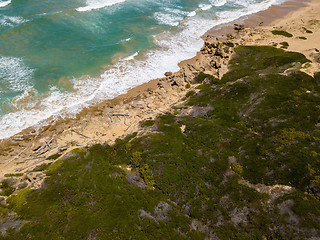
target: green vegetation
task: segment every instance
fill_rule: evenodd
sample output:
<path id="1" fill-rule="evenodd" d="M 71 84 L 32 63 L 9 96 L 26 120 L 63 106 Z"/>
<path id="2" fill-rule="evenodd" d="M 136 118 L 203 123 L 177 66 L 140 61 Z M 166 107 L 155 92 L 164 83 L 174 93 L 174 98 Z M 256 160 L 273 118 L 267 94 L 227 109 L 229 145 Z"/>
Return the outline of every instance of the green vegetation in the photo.
<path id="1" fill-rule="evenodd" d="M 15 188 L 11 187 L 9 183 L 5 181 L 3 181 L 0 186 L 1 191 L 1 195 L 4 196 L 10 196 L 15 190 Z"/>
<path id="2" fill-rule="evenodd" d="M 304 27 L 303 28 L 303 29 L 305 32 L 310 34 L 313 33 L 312 31 Z"/>
<path id="3" fill-rule="evenodd" d="M 17 177 L 25 175 L 22 173 L 17 173 L 13 174 L 14 173 L 10 174 L 6 174 L 3 176 L 8 177 L 16 176 Z"/>
<path id="4" fill-rule="evenodd" d="M 282 42 L 280 43 L 281 47 L 282 48 L 287 49 L 289 46 L 288 42 Z"/>
<path id="5" fill-rule="evenodd" d="M 307 40 L 307 38 L 302 36 L 298 37 L 298 38 L 303 40 Z"/>
<path id="6" fill-rule="evenodd" d="M 196 92 L 194 90 L 190 90 L 192 91 L 187 92 L 186 96 L 187 98 L 195 94 Z"/>
<path id="7" fill-rule="evenodd" d="M 292 34 L 287 32 L 288 31 L 278 30 L 274 30 L 273 29 L 272 34 L 277 35 L 279 35 L 291 38 L 292 37 L 294 36 Z"/>
<path id="8" fill-rule="evenodd" d="M 154 125 L 154 120 L 151 120 L 150 119 L 140 122 L 141 127 L 149 127 Z"/>
<path id="9" fill-rule="evenodd" d="M 59 158 L 62 154 L 56 153 L 58 154 L 54 154 L 54 155 L 48 157 L 47 159 L 50 160 L 55 160 Z"/>
<path id="10" fill-rule="evenodd" d="M 47 174 L 43 188 L 37 190 L 25 189 L 8 199 L 9 209 L 16 212 L 20 218 L 29 221 L 18 231 L 8 231 L 5 239 L 201 239 L 209 238 L 232 239 L 306 239 L 319 235 L 320 199 L 320 133 L 318 123 L 320 115 L 318 73 L 313 77 L 299 71 L 299 67 L 308 61 L 304 55 L 269 46 L 241 46 L 234 49 L 237 54 L 230 62 L 230 71 L 219 80 L 201 72 L 195 80 L 200 83 L 198 90 L 189 96 L 187 104 L 173 109 L 175 114 L 164 114 L 153 120 L 143 121 L 142 127 L 153 126 L 154 131 L 141 137 L 134 134 L 123 139 L 117 139 L 115 145 L 95 145 L 89 148 L 73 150 L 69 157 L 48 166 L 38 167 Z M 293 190 L 271 197 L 242 182 L 267 185 L 281 184 L 291 186 Z M 178 113 L 189 107 L 195 114 L 188 116 Z M 4 207 L 3 212 L 9 211 Z"/>
<path id="11" fill-rule="evenodd" d="M 206 79 L 210 79 L 208 80 L 212 82 L 210 83 L 218 83 L 219 81 L 220 80 L 215 77 L 211 75 L 203 73 L 204 72 L 200 72 L 196 78 L 195 79 L 197 83 L 201 83 Z"/>
<path id="12" fill-rule="evenodd" d="M 47 170 L 48 168 L 52 163 L 46 163 L 42 164 L 38 166 L 32 170 L 34 172 Z"/>

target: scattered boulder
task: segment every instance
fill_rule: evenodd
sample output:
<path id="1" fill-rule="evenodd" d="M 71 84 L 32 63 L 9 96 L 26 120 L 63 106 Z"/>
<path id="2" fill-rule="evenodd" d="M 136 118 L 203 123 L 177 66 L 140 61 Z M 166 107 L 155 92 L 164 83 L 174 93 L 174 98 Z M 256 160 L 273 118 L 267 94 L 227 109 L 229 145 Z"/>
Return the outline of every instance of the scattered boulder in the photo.
<path id="1" fill-rule="evenodd" d="M 234 24 L 234 30 L 239 31 L 245 30 L 243 29 L 245 28 L 243 24 Z"/>
<path id="2" fill-rule="evenodd" d="M 126 178 L 128 181 L 130 185 L 135 186 L 142 188 L 146 188 L 147 186 L 139 175 L 135 173 L 128 173 L 126 176 Z"/>

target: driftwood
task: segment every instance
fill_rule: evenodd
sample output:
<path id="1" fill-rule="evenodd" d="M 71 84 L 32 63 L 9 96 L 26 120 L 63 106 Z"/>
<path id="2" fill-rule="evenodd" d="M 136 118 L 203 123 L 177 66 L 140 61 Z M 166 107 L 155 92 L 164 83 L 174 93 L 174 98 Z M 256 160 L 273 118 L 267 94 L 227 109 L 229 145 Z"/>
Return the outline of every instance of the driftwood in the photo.
<path id="1" fill-rule="evenodd" d="M 112 111 L 114 110 L 110 111 L 106 114 L 109 116 L 111 122 L 113 122 L 112 117 L 111 118 L 110 113 L 114 112 Z"/>
<path id="2" fill-rule="evenodd" d="M 46 145 L 49 149 L 50 148 L 50 144 L 53 140 L 53 138 L 51 138 L 47 143 L 46 141 Z"/>
<path id="3" fill-rule="evenodd" d="M 125 113 L 113 113 L 112 116 L 129 116 L 129 114 Z"/>
<path id="4" fill-rule="evenodd" d="M 57 145 L 55 145 L 51 147 L 47 147 L 49 148 L 45 150 L 35 155 L 35 156 L 39 156 L 42 155 L 47 152 L 59 146 Z"/>
<path id="5" fill-rule="evenodd" d="M 123 136 L 128 130 L 136 121 L 137 120 L 134 121 L 127 127 L 122 135 Z"/>
<path id="6" fill-rule="evenodd" d="M 179 100 L 175 101 L 174 103 L 170 104 L 170 107 L 178 103 L 179 102 L 181 101 Z"/>
<path id="7" fill-rule="evenodd" d="M 123 116 L 124 118 L 124 124 L 127 125 L 126 122 L 126 117 L 129 117 L 129 114 L 127 113 L 113 113 L 113 109 L 111 112 L 110 110 L 107 114 L 110 119 L 111 123 L 113 122 L 113 121 L 111 116 L 116 116 L 120 121 L 120 116 Z"/>
<path id="8" fill-rule="evenodd" d="M 20 156 L 23 152 L 29 148 L 29 146 L 25 148 L 19 153 L 5 164 L 4 167 L 5 167 L 14 160 Z"/>
<path id="9" fill-rule="evenodd" d="M 163 111 L 156 107 L 154 108 L 164 114 L 168 114 L 167 113 Z"/>
<path id="10" fill-rule="evenodd" d="M 45 144 L 41 147 L 37 149 L 35 149 L 37 150 L 33 152 L 36 153 L 40 151 L 46 147 L 50 148 L 50 145 L 54 139 L 55 138 L 51 138 L 47 143 L 45 140 Z M 34 154 L 30 155 L 31 156 Z"/>
<path id="11" fill-rule="evenodd" d="M 38 164 L 46 160 L 46 158 L 45 158 L 43 159 L 42 159 L 30 165 L 18 170 L 20 172 L 26 169 Z"/>
<path id="12" fill-rule="evenodd" d="M 73 129 L 70 130 L 78 134 L 83 137 L 88 138 L 90 139 L 91 138 Z"/>
<path id="13" fill-rule="evenodd" d="M 70 144 L 65 144 L 67 145 L 61 146 L 57 149 L 61 152 L 67 150 L 67 148 L 69 145 Z"/>
<path id="14" fill-rule="evenodd" d="M 45 158 L 45 156 L 35 156 L 37 157 L 29 158 L 22 161 L 28 161 L 37 159 L 41 158 Z"/>

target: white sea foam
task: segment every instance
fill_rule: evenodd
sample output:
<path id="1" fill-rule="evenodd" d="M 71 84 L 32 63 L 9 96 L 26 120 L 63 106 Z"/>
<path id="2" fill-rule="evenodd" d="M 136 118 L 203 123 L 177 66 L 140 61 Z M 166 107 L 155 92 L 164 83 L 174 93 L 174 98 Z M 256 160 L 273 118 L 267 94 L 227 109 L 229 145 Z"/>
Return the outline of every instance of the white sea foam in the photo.
<path id="1" fill-rule="evenodd" d="M 123 60 L 127 61 L 132 60 L 139 54 L 139 50 L 138 52 L 135 52 L 134 54 L 127 57 L 123 59 Z"/>
<path id="2" fill-rule="evenodd" d="M 180 22 L 183 18 L 182 16 L 172 14 L 168 13 L 160 12 L 156 12 L 154 15 L 154 17 L 160 25 L 161 24 L 173 26 L 178 26 Z"/>
<path id="3" fill-rule="evenodd" d="M 192 17 L 196 15 L 196 11 L 193 11 L 187 14 L 189 15 L 187 16 Z"/>
<path id="4" fill-rule="evenodd" d="M 1 1 L 0 3 L 0 7 L 4 7 L 10 4 L 11 2 L 11 0 L 7 0 L 9 1 Z"/>
<path id="5" fill-rule="evenodd" d="M 120 40 L 120 43 L 127 42 L 128 42 L 132 39 L 131 38 L 127 38 L 127 39 Z"/>
<path id="6" fill-rule="evenodd" d="M 202 9 L 201 10 L 205 11 L 210 9 L 211 7 L 212 9 L 212 5 L 208 4 L 201 4 L 198 6 Z"/>
<path id="7" fill-rule="evenodd" d="M 33 70 L 29 68 L 25 65 L 23 60 L 22 58 L 8 57 L 2 56 L 0 55 L 0 89 L 4 90 L 5 91 L 13 91 L 17 92 L 26 90 L 27 89 L 32 87 L 30 80 L 32 76 L 33 72 Z"/>
<path id="8" fill-rule="evenodd" d="M 89 0 L 86 2 L 87 6 L 83 7 L 76 8 L 77 11 L 79 12 L 90 11 L 96 9 L 104 8 L 105 7 L 114 5 L 120 3 L 125 2 L 125 0 Z"/>
<path id="9" fill-rule="evenodd" d="M 26 22 L 26 20 L 21 17 L 14 16 L 10 16 L 2 15 L 0 13 L 0 25 L 4 26 L 8 26 L 11 27 L 17 24 L 20 24 Z"/>
<path id="10" fill-rule="evenodd" d="M 223 6 L 227 3 L 227 0 L 212 0 L 210 1 L 214 6 L 218 7 Z"/>
<path id="11" fill-rule="evenodd" d="M 189 13 L 185 11 L 180 10 L 180 9 L 169 8 L 165 7 L 167 8 L 162 8 L 161 11 L 155 13 L 154 16 L 154 17 L 160 25 L 161 24 L 173 26 L 178 26 L 180 23 L 184 18 L 184 17 L 189 15 Z"/>
<path id="12" fill-rule="evenodd" d="M 23 109 L 19 111 L 10 113 L 0 118 L 0 139 L 7 138 L 30 126 L 37 124 L 38 127 L 45 125 L 50 121 L 54 121 L 59 117 L 74 117 L 83 108 L 109 98 L 113 98 L 121 94 L 125 93 L 128 89 L 146 82 L 152 79 L 162 77 L 165 71 L 171 71 L 173 72 L 179 69 L 177 65 L 180 61 L 193 57 L 203 44 L 203 42 L 200 37 L 210 28 L 216 25 L 234 20 L 240 17 L 266 9 L 278 0 L 269 0 L 263 2 L 250 5 L 247 9 L 220 12 L 217 19 L 203 19 L 199 17 L 195 17 L 189 18 L 183 23 L 182 30 L 176 34 L 164 33 L 154 37 L 155 41 L 163 49 L 150 51 L 144 55 L 144 60 L 136 59 L 129 61 L 120 61 L 103 73 L 100 77 L 96 78 L 83 77 L 82 79 L 74 79 L 74 92 L 63 92 L 56 88 L 52 88 L 49 94 L 40 98 L 36 101 L 36 105 L 30 109 Z"/>

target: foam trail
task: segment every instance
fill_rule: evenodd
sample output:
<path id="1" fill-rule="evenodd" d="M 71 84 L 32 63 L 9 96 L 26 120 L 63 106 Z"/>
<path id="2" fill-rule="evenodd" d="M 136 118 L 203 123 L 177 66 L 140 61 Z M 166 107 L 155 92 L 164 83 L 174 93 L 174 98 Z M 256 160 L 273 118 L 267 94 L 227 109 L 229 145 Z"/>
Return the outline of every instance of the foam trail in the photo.
<path id="1" fill-rule="evenodd" d="M 20 17 L 15 16 L 11 16 L 1 15 L 0 13 L 0 25 L 4 26 L 8 26 L 11 27 L 17 24 L 25 23 L 26 21 L 26 20 Z"/>
<path id="2" fill-rule="evenodd" d="M 128 57 L 123 59 L 124 60 L 126 61 L 133 60 L 135 57 L 136 56 L 138 55 L 139 51 L 137 52 L 132 55 Z"/>
<path id="3" fill-rule="evenodd" d="M 193 11 L 189 13 L 188 16 L 191 17 L 195 16 L 196 15 L 196 11 Z"/>
<path id="4" fill-rule="evenodd" d="M 205 11 L 210 9 L 212 6 L 207 4 L 201 4 L 198 6 L 202 9 L 201 10 Z"/>
<path id="5" fill-rule="evenodd" d="M 88 0 L 87 2 L 87 6 L 83 7 L 76 8 L 77 11 L 79 12 L 90 11 L 96 9 L 104 8 L 105 7 L 114 5 L 120 3 L 125 2 L 125 0 Z"/>
<path id="6" fill-rule="evenodd" d="M 0 92 L 1 94 L 1 90 L 8 90 L 17 92 L 19 91 L 23 91 L 31 87 L 32 87 L 30 80 L 31 79 L 33 74 L 33 70 L 27 67 L 24 63 L 22 58 L 9 57 L 1 56 L 0 54 L 0 80 L 1 78 L 0 87 Z"/>
<path id="7" fill-rule="evenodd" d="M 0 2 L 0 7 L 4 7 L 10 4 L 11 2 L 11 0 L 7 0 L 9 1 Z"/>
<path id="8" fill-rule="evenodd" d="M 227 2 L 227 0 L 214 0 L 212 1 L 211 1 L 214 6 L 219 7 L 224 6 Z"/>

